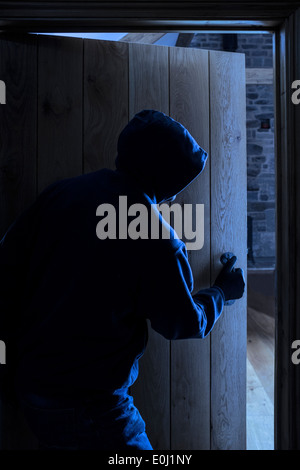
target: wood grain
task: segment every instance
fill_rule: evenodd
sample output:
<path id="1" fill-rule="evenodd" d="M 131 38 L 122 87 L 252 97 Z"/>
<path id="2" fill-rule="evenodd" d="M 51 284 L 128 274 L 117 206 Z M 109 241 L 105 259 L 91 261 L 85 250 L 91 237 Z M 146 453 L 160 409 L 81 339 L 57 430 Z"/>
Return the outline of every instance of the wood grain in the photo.
<path id="1" fill-rule="evenodd" d="M 83 57 L 83 39 L 60 37 L 39 36 L 38 41 L 38 188 L 39 192 L 54 181 L 68 177 L 76 176 L 82 174 L 82 79 Z"/>
<path id="2" fill-rule="evenodd" d="M 37 113 L 37 95 L 36 91 L 37 81 L 37 49 L 36 38 L 32 36 L 22 37 L 11 35 L 0 39 L 0 75 L 6 86 L 6 104 L 0 106 L 0 210 L 1 214 L 0 223 L 0 239 L 11 224 L 35 199 L 36 195 Z M 6 403 L 0 403 L 0 410 L 1 421 L 0 428 L 0 448 L 4 450 L 25 449 L 37 449 L 37 442 L 29 429 L 20 410 L 16 410 Z"/>
<path id="3" fill-rule="evenodd" d="M 210 445 L 210 337 L 203 340 L 171 341 L 171 448 L 175 450 L 182 449 L 209 449 Z M 185 126 L 202 147 L 209 152 L 209 87 L 208 64 L 208 51 L 180 48 L 170 48 L 170 115 Z M 210 278 L 210 169 L 207 163 L 205 170 L 192 184 L 176 197 L 175 203 L 186 204 L 203 204 L 205 208 L 204 227 L 205 232 L 203 249 L 198 250 L 189 250 L 188 255 L 194 278 L 194 293 L 201 289 L 209 286 Z"/>
<path id="4" fill-rule="evenodd" d="M 271 317 L 262 310 L 258 311 L 248 307 L 247 312 L 247 450 L 274 450 L 274 354 L 275 350 L 274 343 L 275 319 Z"/>
<path id="5" fill-rule="evenodd" d="M 250 361 L 247 359 L 247 450 L 274 450 L 274 405 L 267 394 L 261 381 Z"/>
<path id="6" fill-rule="evenodd" d="M 269 317 L 268 315 L 260 311 L 257 311 L 248 307 L 247 322 L 247 356 L 255 370 L 264 389 L 272 403 L 274 403 L 274 318 Z"/>
<path id="7" fill-rule="evenodd" d="M 0 75 L 6 86 L 6 104 L 0 106 L 0 209 L 1 213 L 0 224 L 0 239 L 15 218 L 33 202 L 36 196 L 36 128 L 37 118 L 36 114 L 37 98 L 36 90 L 37 82 L 37 53 L 36 38 L 30 35 L 22 40 L 17 36 L 8 36 L 1 39 L 0 44 Z"/>
<path id="8" fill-rule="evenodd" d="M 170 342 L 149 328 L 149 341 L 145 354 L 140 362 L 140 372 L 139 377 L 132 390 L 135 402 L 146 423 L 146 429 L 153 449 L 170 449 Z M 129 114 L 130 118 L 139 111 L 147 108 L 159 110 L 168 114 L 169 110 L 168 65 L 168 48 L 159 46 L 153 46 L 138 44 L 129 44 Z"/>
<path id="9" fill-rule="evenodd" d="M 117 140 L 120 133 L 128 121 L 128 44 L 116 42 L 106 41 L 84 40 L 84 172 L 94 171 L 104 167 L 113 169 L 117 151 Z"/>
<path id="10" fill-rule="evenodd" d="M 130 33 L 119 40 L 122 42 L 129 42 L 136 43 L 149 44 L 153 44 L 160 39 L 166 34 L 164 33 Z"/>
<path id="11" fill-rule="evenodd" d="M 168 114 L 169 110 L 169 95 L 168 72 L 168 47 L 162 46 L 155 46 L 139 44 L 129 44 L 129 118 L 132 118 L 134 114 L 144 109 L 154 109 Z"/>
<path id="12" fill-rule="evenodd" d="M 202 250 L 188 252 L 197 290 L 208 286 L 220 269 L 219 256 L 224 251 L 234 251 L 238 257 L 238 265 L 246 269 L 246 190 L 244 62 L 241 55 L 139 44 L 115 43 L 67 38 L 31 37 L 19 42 L 1 42 L 0 66 L 6 68 L 6 74 L 1 76 L 7 83 L 7 105 L 1 107 L 1 145 L 0 149 L 2 230 L 44 187 L 55 180 L 95 170 L 103 166 L 113 167 L 117 136 L 130 117 L 142 109 L 153 108 L 171 115 L 185 125 L 204 148 L 210 151 L 209 163 L 203 173 L 176 201 L 182 203 L 200 203 L 205 205 L 205 242 Z M 140 376 L 132 390 L 135 402 L 146 422 L 146 429 L 154 449 L 224 449 L 243 448 L 245 441 L 245 388 L 246 312 L 244 299 L 227 308 L 210 339 L 170 342 L 151 330 L 147 350 L 140 363 Z M 31 435 L 15 426 L 17 417 L 7 412 L 7 426 L 1 437 L 10 449 L 34 446 Z"/>
<path id="13" fill-rule="evenodd" d="M 213 282 L 221 267 L 219 259 L 222 253 L 228 251 L 234 252 L 238 259 L 237 266 L 243 268 L 246 275 L 247 249 L 246 243 L 247 237 L 246 163 L 245 67 L 243 55 L 212 51 L 210 55 L 210 73 L 211 183 L 211 273 Z M 234 305 L 227 307 L 212 333 L 211 344 L 211 449 L 244 449 L 246 444 L 246 292 L 243 299 L 236 301 Z"/>

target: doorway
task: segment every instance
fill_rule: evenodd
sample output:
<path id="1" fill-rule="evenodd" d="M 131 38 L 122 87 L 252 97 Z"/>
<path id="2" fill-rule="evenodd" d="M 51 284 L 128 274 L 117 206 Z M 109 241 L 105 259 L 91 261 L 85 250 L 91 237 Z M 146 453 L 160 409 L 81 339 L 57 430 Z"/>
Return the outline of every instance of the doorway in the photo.
<path id="1" fill-rule="evenodd" d="M 89 165 L 91 165 L 91 157 L 93 156 L 88 155 L 86 161 L 84 162 L 86 166 L 85 169 L 89 170 Z M 44 175 L 46 180 L 47 179 L 49 175 L 49 173 L 48 171 L 44 171 Z M 81 169 L 81 166 L 80 159 L 78 159 L 78 171 L 82 170 Z M 85 145 L 89 144 L 88 143 L 87 139 L 85 142 Z M 80 52 L 80 48 L 78 46 L 78 51 L 76 52 Z M 47 182 L 45 179 L 44 183 L 42 184 L 46 184 Z M 210 51 L 212 49 L 210 45 L 209 47 Z M 45 129 L 41 129 L 46 132 L 46 126 Z M 74 57 L 74 64 L 75 62 L 75 54 Z M 86 58 L 88 57 L 86 54 Z M 90 79 L 93 77 L 89 77 Z M 77 107 L 77 103 L 75 103 L 76 105 Z M 252 245 L 252 249 L 254 248 Z M 39 141 L 42 142 L 42 140 Z M 75 168 L 73 167 L 72 167 L 73 169 Z M 75 67 L 76 63 L 74 66 Z M 262 164 L 262 159 L 261 162 Z M 77 169 L 76 170 L 77 172 Z M 55 176 L 56 178 L 56 175 Z"/>
<path id="2" fill-rule="evenodd" d="M 299 124 L 299 110 L 291 104 L 290 84 L 300 75 L 299 62 L 300 27 L 299 29 L 300 11 L 296 4 L 287 3 L 280 5 L 264 1 L 258 6 L 230 3 L 220 10 L 218 2 L 213 2 L 208 6 L 204 1 L 198 4 L 179 2 L 175 9 L 171 3 L 164 9 L 157 10 L 153 5 L 145 8 L 136 2 L 134 11 L 129 15 L 127 9 L 113 6 L 108 9 L 100 3 L 87 13 L 84 2 L 69 2 L 65 8 L 59 9 L 54 5 L 51 9 L 42 7 L 37 10 L 34 1 L 18 10 L 13 6 L 5 6 L 2 17 L 2 27 L 4 32 L 24 31 L 62 31 L 77 31 L 81 28 L 85 31 L 121 31 L 143 31 L 156 30 L 172 31 L 176 30 L 192 31 L 200 29 L 213 30 L 224 28 L 250 30 L 265 28 L 276 32 L 276 70 L 277 163 L 278 167 L 277 178 L 277 225 L 277 292 L 276 385 L 276 434 L 275 441 L 276 449 L 292 449 L 299 448 L 299 402 L 295 399 L 299 385 L 299 376 L 291 363 L 291 342 L 300 336 L 297 315 L 299 300 L 299 264 L 295 249 L 298 240 L 299 224 L 295 223 L 299 198 L 299 188 L 296 177 L 299 171 Z M 27 191 L 22 198 L 14 197 L 16 209 L 26 203 L 33 196 Z M 27 86 L 25 93 L 21 93 L 17 101 L 23 103 L 25 94 L 34 103 L 34 96 L 30 96 L 31 86 Z M 22 184 L 29 177 L 26 170 L 18 180 Z M 32 135 L 25 119 L 24 130 L 26 134 Z M 4 129 L 11 135 L 10 128 L 5 124 Z M 30 68 L 26 72 L 29 77 L 34 69 Z M 69 14 L 73 7 L 77 15 Z M 22 64 L 22 55 L 18 63 Z"/>

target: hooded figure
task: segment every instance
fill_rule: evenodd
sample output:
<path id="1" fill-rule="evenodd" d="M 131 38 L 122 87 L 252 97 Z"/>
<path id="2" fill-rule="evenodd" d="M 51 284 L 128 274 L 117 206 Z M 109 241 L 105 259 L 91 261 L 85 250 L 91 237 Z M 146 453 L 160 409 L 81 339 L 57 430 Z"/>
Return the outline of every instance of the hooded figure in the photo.
<path id="1" fill-rule="evenodd" d="M 222 311 L 226 299 L 242 297 L 244 284 L 241 270 L 231 270 L 235 260 L 228 262 L 213 286 L 192 295 L 193 279 L 184 243 L 173 235 L 168 238 L 130 237 L 127 231 L 135 213 L 125 214 L 119 198 L 126 196 L 126 208 L 144 206 L 150 215 L 153 205 L 175 196 L 203 171 L 208 156 L 183 126 L 164 114 L 154 110 L 143 110 L 132 119 L 119 136 L 115 171 L 105 169 L 55 183 L 46 189 L 32 206 L 11 226 L 0 244 L 0 309 L 3 313 L 0 320 L 0 338 L 6 342 L 9 384 L 41 446 L 48 449 L 92 449 L 115 450 L 152 448 L 145 432 L 145 424 L 127 391 L 138 377 L 138 361 L 145 349 L 147 341 L 147 318 L 153 328 L 167 339 L 190 338 L 203 338 L 208 335 Z M 157 220 L 161 227 L 166 225 L 158 212 Z M 96 232 L 99 221 L 103 230 Z"/>
<path id="2" fill-rule="evenodd" d="M 194 180 L 204 169 L 207 158 L 207 154 L 197 143 L 187 130 L 179 123 L 162 113 L 154 110 L 144 110 L 136 115 L 129 123 L 120 134 L 118 142 L 118 155 L 116 161 L 116 168 L 136 178 L 147 194 L 155 198 L 158 203 L 175 196 Z"/>

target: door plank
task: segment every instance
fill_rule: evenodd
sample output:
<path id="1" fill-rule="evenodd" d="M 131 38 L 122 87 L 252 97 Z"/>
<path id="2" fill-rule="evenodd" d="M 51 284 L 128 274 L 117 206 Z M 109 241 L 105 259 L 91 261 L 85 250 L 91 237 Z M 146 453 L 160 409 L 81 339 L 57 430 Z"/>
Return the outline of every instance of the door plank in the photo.
<path id="1" fill-rule="evenodd" d="M 168 47 L 162 46 L 155 46 L 140 44 L 129 44 L 129 118 L 132 118 L 134 114 L 144 109 L 154 109 L 169 114 L 169 95 L 168 72 Z"/>
<path id="2" fill-rule="evenodd" d="M 203 340 L 193 340 L 171 341 L 171 448 L 176 450 L 181 449 L 210 449 L 210 337 Z M 208 64 L 208 51 L 182 48 L 170 48 L 170 115 L 185 126 L 203 148 L 209 151 L 209 87 Z M 189 251 L 188 255 L 194 278 L 194 293 L 202 288 L 209 287 L 210 279 L 210 171 L 209 160 L 204 172 L 185 190 L 177 197 L 174 203 L 187 204 L 204 204 L 205 211 L 204 222 L 204 245 L 202 249 Z"/>
<path id="3" fill-rule="evenodd" d="M 121 131 L 128 122 L 128 44 L 110 41 L 98 41 L 86 39 L 84 43 L 84 172 L 96 171 L 101 168 L 107 168 L 114 169 L 117 150 L 117 139 Z"/>
<path id="4" fill-rule="evenodd" d="M 24 211 L 35 199 L 36 195 L 36 128 L 37 118 L 36 114 L 37 98 L 36 92 L 37 78 L 37 52 L 36 37 L 28 36 L 22 40 L 16 36 L 2 37 L 0 43 L 0 61 L 1 79 L 6 83 L 6 104 L 0 106 L 0 133 L 1 137 L 0 144 L 0 209 L 1 213 L 0 224 L 0 237 L 1 239 L 8 227 L 18 215 Z"/>
<path id="5" fill-rule="evenodd" d="M 119 40 L 122 42 L 142 43 L 145 44 L 153 44 L 164 36 L 167 33 L 128 33 L 128 34 Z"/>
<path id="6" fill-rule="evenodd" d="M 36 88 L 37 84 L 37 45 L 35 36 L 27 36 L 21 39 L 17 36 L 9 35 L 0 39 L 0 63 L 1 79 L 6 83 L 6 104 L 0 106 L 0 209 L 1 216 L 0 221 L 0 239 L 4 234 L 9 226 L 36 198 L 36 172 L 37 136 L 36 128 L 37 122 L 36 108 L 37 104 Z M 0 403 L 0 414 L 1 418 L 0 433 L 0 450 L 29 449 L 37 449 L 37 441 L 30 430 L 21 411 L 14 408 L 6 403 Z"/>
<path id="7" fill-rule="evenodd" d="M 76 176 L 82 174 L 82 83 L 83 43 L 82 39 L 60 37 L 38 36 L 38 192 L 42 191 L 45 187 L 55 181 L 68 177 Z"/>
<path id="8" fill-rule="evenodd" d="M 210 51 L 210 67 L 211 177 L 211 265 L 213 282 L 221 267 L 219 259 L 221 254 L 226 251 L 234 252 L 238 259 L 237 266 L 243 268 L 246 276 L 247 250 L 246 242 L 247 236 L 246 169 L 245 100 L 245 68 L 244 55 Z M 211 336 L 211 449 L 244 449 L 246 444 L 246 297 L 246 292 L 244 297 L 231 306 L 226 307 Z"/>
<path id="9" fill-rule="evenodd" d="M 149 327 L 149 339 L 146 351 L 140 362 L 140 371 L 139 378 L 132 388 L 135 402 L 146 424 L 146 429 L 153 449 L 170 449 L 170 383 L 169 379 L 170 371 L 170 343 Z M 168 114 L 169 110 L 168 65 L 168 47 L 152 46 L 140 44 L 129 44 L 129 117 L 133 118 L 134 114 L 144 109 L 155 109 Z"/>

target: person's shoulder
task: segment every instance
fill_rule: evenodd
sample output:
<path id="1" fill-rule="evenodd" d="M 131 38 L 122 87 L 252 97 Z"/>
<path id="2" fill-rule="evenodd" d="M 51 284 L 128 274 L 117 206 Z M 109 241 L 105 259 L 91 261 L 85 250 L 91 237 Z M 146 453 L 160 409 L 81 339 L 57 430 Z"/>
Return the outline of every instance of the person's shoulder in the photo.
<path id="1" fill-rule="evenodd" d="M 186 247 L 183 241 L 177 238 L 163 238 L 150 238 L 147 240 L 148 254 L 149 258 L 154 260 L 154 261 L 158 259 L 163 260 L 174 259 L 183 255 L 187 257 Z"/>

